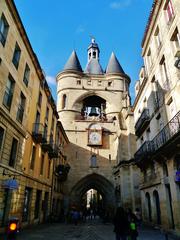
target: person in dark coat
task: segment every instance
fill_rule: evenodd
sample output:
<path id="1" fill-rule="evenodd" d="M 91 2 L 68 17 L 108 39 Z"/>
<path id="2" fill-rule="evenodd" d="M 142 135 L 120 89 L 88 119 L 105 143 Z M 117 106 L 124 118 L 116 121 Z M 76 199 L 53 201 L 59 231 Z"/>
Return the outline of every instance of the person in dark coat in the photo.
<path id="1" fill-rule="evenodd" d="M 116 211 L 115 217 L 114 217 L 113 221 L 114 227 L 114 231 L 116 235 L 116 240 L 127 240 L 127 238 L 129 230 L 129 225 L 128 218 L 126 213 L 122 207 L 118 207 Z"/>

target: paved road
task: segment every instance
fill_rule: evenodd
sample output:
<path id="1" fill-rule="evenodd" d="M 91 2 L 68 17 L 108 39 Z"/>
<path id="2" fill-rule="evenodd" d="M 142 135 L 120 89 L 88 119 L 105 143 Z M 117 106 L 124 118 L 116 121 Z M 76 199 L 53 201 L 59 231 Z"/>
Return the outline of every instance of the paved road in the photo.
<path id="1" fill-rule="evenodd" d="M 18 240 L 115 240 L 115 238 L 113 230 L 113 226 L 110 224 L 103 224 L 99 222 L 89 221 L 89 222 L 78 224 L 77 226 L 72 224 L 63 224 L 57 223 L 55 224 L 41 225 L 34 228 L 22 230 L 18 237 Z M 165 240 L 165 236 L 161 234 L 159 230 L 155 230 L 151 228 L 143 228 L 139 231 L 139 235 L 138 240 Z M 5 240 L 6 238 L 0 236 L 0 240 Z"/>

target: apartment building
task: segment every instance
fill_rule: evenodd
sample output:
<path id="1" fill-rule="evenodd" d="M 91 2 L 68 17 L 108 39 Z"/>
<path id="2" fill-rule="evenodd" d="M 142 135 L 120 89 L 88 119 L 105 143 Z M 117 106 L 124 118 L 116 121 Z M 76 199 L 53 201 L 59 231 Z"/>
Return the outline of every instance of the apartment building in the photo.
<path id="1" fill-rule="evenodd" d="M 176 232 L 180 232 L 180 180 L 179 176 L 180 172 L 180 108 L 180 72 L 179 68 L 180 46 L 180 0 L 157 0 L 154 1 L 142 42 L 142 56 L 144 61 L 144 65 L 140 71 L 139 78 L 135 86 L 136 98 L 133 106 L 135 122 L 135 131 L 137 138 L 137 151 L 135 154 L 135 160 L 141 171 L 141 183 L 140 188 L 141 192 L 142 210 L 144 220 L 151 223 Z"/>
<path id="2" fill-rule="evenodd" d="M 62 144 L 59 134 L 63 135 L 67 143 L 68 141 L 62 127 L 56 127 L 61 123 L 57 123 L 59 117 L 56 110 L 56 106 L 42 69 L 30 43 L 16 8 L 14 2 L 10 0 L 1 0 L 0 3 L 0 95 L 0 191 L 0 227 L 1 231 L 10 217 L 19 217 L 22 227 L 31 224 L 39 223 L 47 220 L 51 213 L 51 209 L 53 198 L 53 182 L 55 177 L 54 170 L 56 161 L 61 158 L 59 149 L 60 143 Z"/>

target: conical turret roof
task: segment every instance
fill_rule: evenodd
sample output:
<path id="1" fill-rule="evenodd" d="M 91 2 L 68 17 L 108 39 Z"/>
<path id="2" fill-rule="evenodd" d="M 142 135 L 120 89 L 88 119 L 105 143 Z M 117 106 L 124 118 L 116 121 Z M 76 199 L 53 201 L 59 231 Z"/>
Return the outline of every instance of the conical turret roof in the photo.
<path id="1" fill-rule="evenodd" d="M 109 62 L 106 69 L 106 73 L 123 73 L 124 75 L 124 71 L 119 62 L 114 53 L 112 52 L 111 56 L 109 60 Z"/>
<path id="2" fill-rule="evenodd" d="M 79 60 L 75 51 L 73 50 L 72 54 L 71 55 L 66 63 L 64 67 L 64 70 L 73 70 L 77 71 L 82 72 L 82 70 Z"/>
<path id="3" fill-rule="evenodd" d="M 93 58 L 87 63 L 85 70 L 85 73 L 93 74 L 97 74 L 98 75 L 103 74 L 103 70 L 98 60 Z"/>

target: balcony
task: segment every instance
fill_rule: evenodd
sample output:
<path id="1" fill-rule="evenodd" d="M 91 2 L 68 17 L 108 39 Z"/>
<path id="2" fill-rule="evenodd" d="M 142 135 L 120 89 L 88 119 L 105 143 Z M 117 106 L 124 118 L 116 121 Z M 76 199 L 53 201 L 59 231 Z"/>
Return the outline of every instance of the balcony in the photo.
<path id="1" fill-rule="evenodd" d="M 46 130 L 44 134 L 45 137 L 44 142 L 43 140 L 41 146 L 43 151 L 45 152 L 49 152 L 48 153 L 53 151 L 53 136 L 52 135 L 48 137 L 47 138 Z"/>
<path id="2" fill-rule="evenodd" d="M 154 151 L 154 152 L 159 150 L 162 147 L 170 141 L 168 140 L 173 140 L 180 130 L 180 110 L 166 125 L 154 138 L 151 142 L 152 142 L 152 147 Z"/>
<path id="3" fill-rule="evenodd" d="M 53 143 L 52 148 L 49 152 L 48 150 L 48 154 L 50 159 L 54 158 L 58 158 L 59 154 L 59 149 L 57 145 L 55 143 L 54 145 Z"/>
<path id="4" fill-rule="evenodd" d="M 148 161 L 142 161 L 151 158 L 153 154 L 154 155 L 158 154 L 159 150 L 161 150 L 161 153 L 164 152 L 168 153 L 173 151 L 175 149 L 173 148 L 178 148 L 178 145 L 180 141 L 180 133 L 179 135 L 180 129 L 180 110 L 167 124 L 153 139 L 152 141 L 146 141 L 139 149 L 135 154 L 134 156 L 136 164 L 140 166 L 143 166 L 141 165 Z M 162 158 L 157 158 L 160 159 Z"/>
<path id="5" fill-rule="evenodd" d="M 45 129 L 43 124 L 39 123 L 34 123 L 33 126 L 32 136 L 34 141 L 37 143 L 41 143 L 46 141 L 46 139 L 44 133 L 44 129 Z"/>
<path id="6" fill-rule="evenodd" d="M 70 169 L 70 165 L 68 164 L 61 164 L 57 166 L 55 171 L 55 175 L 57 176 L 60 181 L 62 181 L 62 182 L 67 180 L 68 173 Z"/>
<path id="7" fill-rule="evenodd" d="M 144 130 L 148 125 L 150 121 L 150 118 L 149 109 L 145 108 L 142 113 L 140 117 L 136 123 L 135 126 L 135 132 L 138 137 L 139 137 Z"/>
<path id="8" fill-rule="evenodd" d="M 135 161 L 137 164 L 141 162 L 146 159 L 149 159 L 151 156 L 153 151 L 151 141 L 145 141 L 144 143 L 138 150 L 135 154 L 134 156 L 135 160 Z"/>

